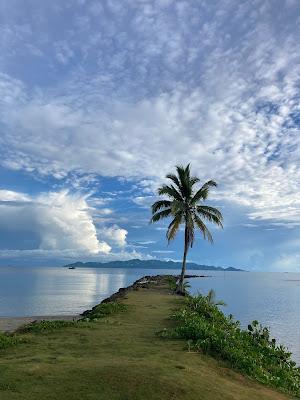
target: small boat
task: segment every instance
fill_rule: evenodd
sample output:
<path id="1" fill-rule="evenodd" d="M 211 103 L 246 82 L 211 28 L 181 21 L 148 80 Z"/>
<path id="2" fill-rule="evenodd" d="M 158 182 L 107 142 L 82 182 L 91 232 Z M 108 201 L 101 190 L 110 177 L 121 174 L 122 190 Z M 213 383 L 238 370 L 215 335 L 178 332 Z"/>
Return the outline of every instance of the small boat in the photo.
<path id="1" fill-rule="evenodd" d="M 77 268 L 73 266 L 69 266 L 71 267 L 68 267 L 68 269 L 75 269 Z"/>

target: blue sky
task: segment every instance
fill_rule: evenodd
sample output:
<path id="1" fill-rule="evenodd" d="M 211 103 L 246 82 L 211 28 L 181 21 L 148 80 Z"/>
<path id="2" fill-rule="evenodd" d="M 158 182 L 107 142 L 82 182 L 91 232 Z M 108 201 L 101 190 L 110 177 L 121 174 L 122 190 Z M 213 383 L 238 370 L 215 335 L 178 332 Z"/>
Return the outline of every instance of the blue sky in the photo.
<path id="1" fill-rule="evenodd" d="M 175 165 L 191 162 L 192 170 L 203 181 L 214 178 L 220 186 L 211 193 L 210 202 L 224 213 L 224 230 L 211 229 L 216 242 L 213 246 L 203 241 L 199 234 L 188 260 L 207 264 L 244 267 L 250 270 L 300 271 L 300 89 L 300 3 L 296 0 L 226 0 L 222 1 L 146 0 L 82 0 L 41 2 L 37 0 L 0 0 L 0 265 L 58 265 L 75 260 L 106 260 L 136 258 L 180 259 L 182 254 L 182 231 L 170 246 L 165 239 L 165 224 L 149 225 L 149 206 L 156 198 L 156 189 Z"/>

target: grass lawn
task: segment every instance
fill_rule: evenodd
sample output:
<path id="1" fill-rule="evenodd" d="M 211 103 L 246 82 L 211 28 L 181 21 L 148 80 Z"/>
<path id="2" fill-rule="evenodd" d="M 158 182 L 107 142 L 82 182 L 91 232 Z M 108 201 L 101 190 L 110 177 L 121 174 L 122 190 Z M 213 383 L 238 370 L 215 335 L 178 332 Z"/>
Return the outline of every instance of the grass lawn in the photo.
<path id="1" fill-rule="evenodd" d="M 51 399 L 76 400 L 128 400 L 167 399 L 194 400 L 243 399 L 247 400 L 286 399 L 289 398 L 246 378 L 234 372 L 212 358 L 196 353 L 189 353 L 185 348 L 185 342 L 158 338 L 155 333 L 173 323 L 168 318 L 172 311 L 181 305 L 182 298 L 169 294 L 168 290 L 162 287 L 158 289 L 141 289 L 129 292 L 123 302 L 128 305 L 128 310 L 91 323 L 91 327 L 71 328 L 61 328 L 52 332 L 24 335 L 29 341 L 0 351 L 0 400 L 26 399 L 31 400 Z"/>

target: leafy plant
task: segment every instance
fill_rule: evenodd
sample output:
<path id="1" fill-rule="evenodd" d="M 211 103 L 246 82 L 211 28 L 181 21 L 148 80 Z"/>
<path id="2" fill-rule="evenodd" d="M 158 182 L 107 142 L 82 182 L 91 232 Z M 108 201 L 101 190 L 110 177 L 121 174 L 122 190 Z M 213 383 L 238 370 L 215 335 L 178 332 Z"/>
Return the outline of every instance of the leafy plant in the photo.
<path id="1" fill-rule="evenodd" d="M 0 349 L 4 349 L 8 347 L 13 346 L 17 344 L 26 341 L 22 338 L 21 338 L 14 334 L 15 335 L 7 335 L 3 333 L 0 332 Z"/>
<path id="2" fill-rule="evenodd" d="M 175 292 L 177 287 L 177 283 L 176 282 L 177 280 L 175 276 L 171 276 L 167 278 L 167 283 L 169 286 L 169 288 L 170 290 Z"/>
<path id="3" fill-rule="evenodd" d="M 261 382 L 300 397 L 300 369 L 291 358 L 291 354 L 284 346 L 276 344 L 276 340 L 271 337 L 269 329 L 260 325 L 258 321 L 254 321 L 245 329 L 241 329 L 239 321 L 234 320 L 232 316 L 225 316 L 216 305 L 220 302 L 212 301 L 214 296 L 204 296 L 199 295 L 187 297 L 184 306 L 172 316 L 178 323 L 175 329 L 162 331 L 160 335 L 164 337 L 171 337 L 182 338 L 186 340 L 189 348 L 201 352 L 206 353 L 226 361 L 232 367 Z"/>
<path id="4" fill-rule="evenodd" d="M 222 300 L 216 300 L 216 295 L 214 290 L 212 289 L 211 288 L 206 297 L 207 302 L 211 305 L 222 306 L 226 306 L 226 303 Z"/>
<path id="5" fill-rule="evenodd" d="M 195 229 L 199 229 L 205 239 L 213 243 L 213 238 L 204 221 L 209 221 L 221 227 L 223 218 L 221 212 L 216 208 L 203 204 L 209 194 L 210 189 L 217 186 L 216 182 L 210 180 L 203 184 L 199 189 L 195 190 L 194 186 L 201 180 L 197 177 L 191 176 L 190 167 L 190 163 L 186 167 L 180 166 L 176 166 L 176 174 L 169 174 L 165 176 L 171 181 L 170 185 L 162 185 L 158 190 L 158 195 L 167 197 L 167 199 L 156 201 L 152 206 L 152 214 L 151 223 L 156 222 L 171 216 L 172 220 L 168 227 L 166 236 L 168 241 L 173 240 L 178 232 L 180 225 L 184 224 L 185 228 L 184 233 L 184 250 L 182 268 L 177 290 L 179 294 L 185 294 L 183 285 L 186 267 L 186 261 L 189 248 L 193 246 L 195 235 Z"/>
<path id="6" fill-rule="evenodd" d="M 107 303 L 101 303 L 97 305 L 85 315 L 85 317 L 81 320 L 86 321 L 100 319 L 116 313 L 119 312 L 123 312 L 127 310 L 127 306 L 123 303 L 115 302 L 109 302 Z"/>
<path id="7" fill-rule="evenodd" d="M 72 321 L 54 320 L 50 321 L 44 320 L 40 320 L 42 321 L 27 324 L 22 327 L 18 328 L 18 333 L 40 333 L 54 331 L 61 328 L 70 327 L 78 327 L 82 326 L 77 322 L 79 321 Z"/>
<path id="8" fill-rule="evenodd" d="M 188 283 L 190 282 L 185 281 L 184 283 L 183 281 L 182 290 L 185 295 L 189 295 L 189 288 L 192 286 Z"/>

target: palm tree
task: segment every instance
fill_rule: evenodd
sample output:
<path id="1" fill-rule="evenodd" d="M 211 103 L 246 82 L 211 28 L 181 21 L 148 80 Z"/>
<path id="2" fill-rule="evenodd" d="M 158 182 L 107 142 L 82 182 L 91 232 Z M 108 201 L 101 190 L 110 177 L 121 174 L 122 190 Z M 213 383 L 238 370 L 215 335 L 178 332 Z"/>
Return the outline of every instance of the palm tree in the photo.
<path id="1" fill-rule="evenodd" d="M 212 179 L 205 183 L 197 190 L 194 189 L 194 185 L 201 181 L 196 177 L 190 175 L 190 163 L 186 167 L 180 166 L 176 166 L 176 170 L 177 174 L 169 174 L 165 177 L 172 181 L 170 185 L 163 184 L 158 190 L 158 195 L 167 197 L 169 199 L 163 199 L 155 202 L 152 206 L 152 217 L 150 222 L 154 223 L 168 217 L 172 217 L 172 220 L 168 227 L 166 235 L 168 242 L 175 238 L 181 224 L 184 224 L 184 249 L 181 275 L 178 284 L 177 293 L 184 294 L 183 285 L 186 267 L 186 259 L 189 248 L 193 246 L 195 234 L 195 227 L 200 230 L 204 238 L 213 243 L 213 238 L 203 220 L 207 220 L 223 228 L 222 223 L 223 218 L 221 213 L 217 208 L 202 204 L 207 198 L 211 187 L 216 187 L 217 185 Z"/>

